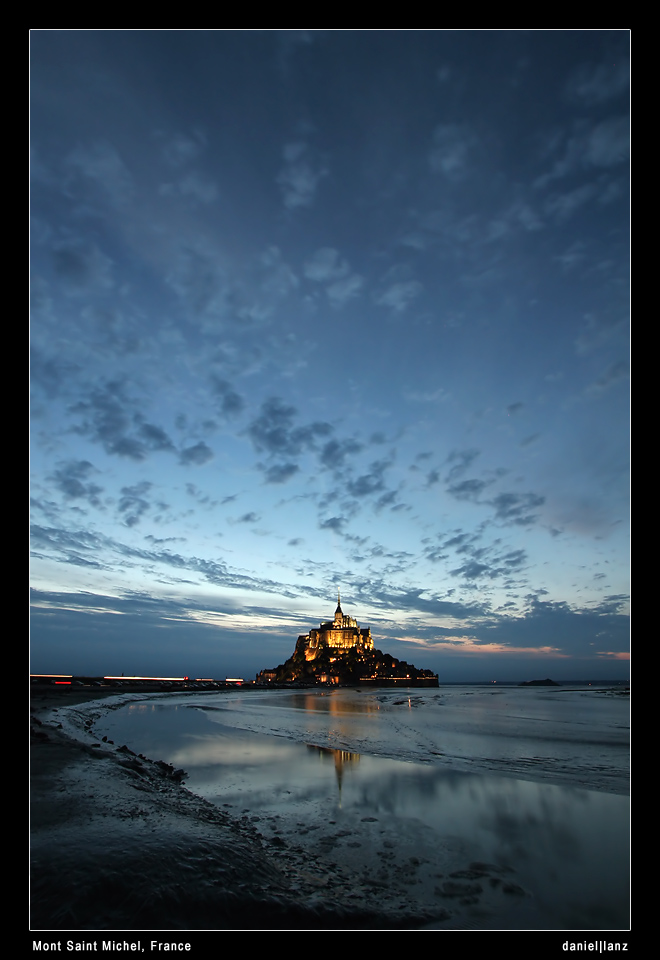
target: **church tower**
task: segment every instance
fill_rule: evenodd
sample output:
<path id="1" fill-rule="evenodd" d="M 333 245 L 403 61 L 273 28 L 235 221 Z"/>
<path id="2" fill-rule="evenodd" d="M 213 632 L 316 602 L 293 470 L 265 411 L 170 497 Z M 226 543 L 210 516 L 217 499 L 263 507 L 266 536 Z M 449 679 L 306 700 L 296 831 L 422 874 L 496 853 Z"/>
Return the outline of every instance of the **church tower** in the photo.
<path id="1" fill-rule="evenodd" d="M 341 608 L 340 597 L 340 592 L 338 589 L 338 602 L 335 613 L 334 618 L 334 623 L 337 627 L 341 628 L 343 624 L 343 613 Z"/>

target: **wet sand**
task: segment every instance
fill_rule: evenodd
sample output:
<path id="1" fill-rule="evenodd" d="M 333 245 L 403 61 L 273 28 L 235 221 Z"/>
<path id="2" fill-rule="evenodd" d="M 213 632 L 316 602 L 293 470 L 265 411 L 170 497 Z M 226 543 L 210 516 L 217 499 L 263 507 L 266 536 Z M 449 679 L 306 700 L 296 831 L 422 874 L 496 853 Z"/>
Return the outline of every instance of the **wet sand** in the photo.
<path id="1" fill-rule="evenodd" d="M 346 832 L 329 821 L 309 824 L 296 835 L 286 834 L 240 811 L 226 811 L 188 792 L 174 768 L 109 743 L 97 742 L 83 728 L 76 737 L 58 727 L 57 713 L 62 707 L 108 695 L 102 691 L 33 691 L 31 707 L 31 930 L 105 930 L 506 929 L 535 928 L 534 907 L 512 871 L 486 863 L 463 862 L 457 849 L 434 846 L 433 855 L 418 835 L 399 835 L 367 816 Z"/>

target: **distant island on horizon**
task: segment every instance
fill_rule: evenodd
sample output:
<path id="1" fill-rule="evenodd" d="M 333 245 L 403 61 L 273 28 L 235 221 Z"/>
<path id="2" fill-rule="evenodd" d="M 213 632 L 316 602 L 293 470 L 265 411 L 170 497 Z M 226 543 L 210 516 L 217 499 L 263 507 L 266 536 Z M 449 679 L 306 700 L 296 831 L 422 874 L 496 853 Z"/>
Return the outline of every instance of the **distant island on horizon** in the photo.
<path id="1" fill-rule="evenodd" d="M 292 683 L 296 682 L 330 684 L 373 684 L 381 686 L 439 686 L 438 675 L 429 670 L 421 669 L 375 648 L 369 627 L 361 628 L 355 619 L 344 614 L 341 607 L 340 591 L 334 618 L 298 637 L 293 655 L 277 667 L 260 671 L 255 678 L 257 683 Z"/>

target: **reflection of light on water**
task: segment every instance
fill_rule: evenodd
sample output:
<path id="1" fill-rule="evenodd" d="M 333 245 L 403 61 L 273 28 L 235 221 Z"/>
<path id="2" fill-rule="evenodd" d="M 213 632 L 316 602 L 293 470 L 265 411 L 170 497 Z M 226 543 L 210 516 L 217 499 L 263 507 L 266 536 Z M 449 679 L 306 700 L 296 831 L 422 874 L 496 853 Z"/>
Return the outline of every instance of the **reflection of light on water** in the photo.
<path id="1" fill-rule="evenodd" d="M 175 713 L 185 708 L 176 704 L 169 705 L 165 707 L 157 702 L 153 701 L 148 702 L 130 703 L 122 707 L 122 712 L 125 711 L 131 716 L 150 713 L 154 714 L 162 711 L 165 709 L 169 712 Z"/>
<path id="2" fill-rule="evenodd" d="M 355 753 L 345 750 L 328 748 L 311 744 L 307 744 L 307 749 L 318 754 L 321 758 L 329 758 L 333 760 L 336 768 L 346 764 L 352 763 L 357 764 L 360 760 L 360 754 Z"/>
<path id="3" fill-rule="evenodd" d="M 147 703 L 141 703 L 137 704 L 130 704 L 125 708 L 128 714 L 132 717 L 149 712 L 154 712 L 156 708 L 155 704 Z"/>
<path id="4" fill-rule="evenodd" d="M 259 705 L 263 704 L 314 713 L 327 713 L 337 716 L 349 716 L 359 714 L 378 714 L 381 705 L 369 695 L 364 695 L 350 699 L 337 695 L 335 691 L 312 691 L 306 692 L 287 693 L 286 697 L 266 696 L 261 698 L 257 701 Z M 227 702 L 227 706 L 238 709 L 251 708 L 255 703 L 255 696 L 251 694 L 245 698 L 234 698 Z"/>

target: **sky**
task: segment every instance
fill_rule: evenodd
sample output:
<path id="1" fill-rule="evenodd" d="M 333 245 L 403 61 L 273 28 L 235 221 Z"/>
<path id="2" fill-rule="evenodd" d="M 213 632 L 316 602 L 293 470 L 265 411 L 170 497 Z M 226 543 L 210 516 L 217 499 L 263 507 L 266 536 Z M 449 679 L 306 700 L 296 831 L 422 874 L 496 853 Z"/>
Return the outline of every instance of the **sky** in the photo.
<path id="1" fill-rule="evenodd" d="M 442 680 L 627 679 L 629 664 L 629 36 L 628 31 L 36 31 L 31 33 L 31 672 L 250 678 L 292 655 L 297 636 L 333 616 L 339 589 L 344 612 L 370 628 L 377 648 L 437 673 Z"/>

